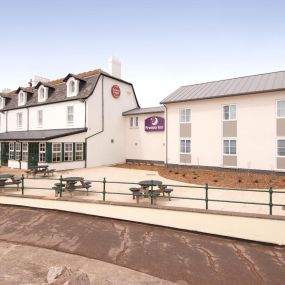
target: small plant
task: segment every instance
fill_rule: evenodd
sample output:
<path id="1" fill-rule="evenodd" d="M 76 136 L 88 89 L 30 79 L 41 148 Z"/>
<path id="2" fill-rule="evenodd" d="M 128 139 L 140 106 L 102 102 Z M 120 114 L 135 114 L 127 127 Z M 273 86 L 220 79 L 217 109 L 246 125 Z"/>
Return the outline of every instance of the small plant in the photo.
<path id="1" fill-rule="evenodd" d="M 186 175 L 186 173 L 184 173 L 183 172 L 182 177 L 185 177 Z"/>
<path id="2" fill-rule="evenodd" d="M 195 180 L 199 177 L 196 176 L 194 176 L 193 179 Z"/>
<path id="3" fill-rule="evenodd" d="M 252 182 L 257 183 L 258 183 L 260 182 L 256 179 Z"/>
<path id="4" fill-rule="evenodd" d="M 180 173 L 176 171 L 175 174 L 178 175 Z"/>
<path id="5" fill-rule="evenodd" d="M 169 173 L 172 173 L 172 170 L 169 170 Z"/>
<path id="6" fill-rule="evenodd" d="M 238 183 L 242 183 L 242 179 L 240 177 L 238 180 Z"/>
<path id="7" fill-rule="evenodd" d="M 218 180 L 216 179 L 214 179 L 213 182 L 218 182 Z"/>

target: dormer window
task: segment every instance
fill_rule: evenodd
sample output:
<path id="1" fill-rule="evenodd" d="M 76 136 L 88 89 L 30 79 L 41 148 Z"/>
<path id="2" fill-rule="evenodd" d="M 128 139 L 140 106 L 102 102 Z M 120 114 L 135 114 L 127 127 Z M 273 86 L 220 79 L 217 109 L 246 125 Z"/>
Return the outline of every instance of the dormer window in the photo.
<path id="1" fill-rule="evenodd" d="M 4 97 L 0 97 L 0 109 L 3 109 L 5 106 L 5 98 Z"/>
<path id="2" fill-rule="evenodd" d="M 70 77 L 67 81 L 67 97 L 70 97 L 77 96 L 79 91 L 79 80 L 76 79 L 72 77 Z"/>
<path id="3" fill-rule="evenodd" d="M 22 106 L 26 104 L 27 100 L 27 93 L 23 91 L 20 91 L 18 95 L 18 106 Z"/>
<path id="4" fill-rule="evenodd" d="M 48 96 L 48 87 L 46 87 L 42 85 L 38 90 L 38 102 L 45 102 L 47 100 Z"/>

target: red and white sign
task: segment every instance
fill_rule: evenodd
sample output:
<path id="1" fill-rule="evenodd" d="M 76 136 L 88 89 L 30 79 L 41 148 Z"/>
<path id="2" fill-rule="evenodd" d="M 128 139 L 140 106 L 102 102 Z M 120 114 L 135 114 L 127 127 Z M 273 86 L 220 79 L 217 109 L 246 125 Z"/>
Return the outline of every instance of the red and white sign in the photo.
<path id="1" fill-rule="evenodd" d="M 111 89 L 112 96 L 115 98 L 119 98 L 121 93 L 120 87 L 117 85 L 113 85 Z"/>

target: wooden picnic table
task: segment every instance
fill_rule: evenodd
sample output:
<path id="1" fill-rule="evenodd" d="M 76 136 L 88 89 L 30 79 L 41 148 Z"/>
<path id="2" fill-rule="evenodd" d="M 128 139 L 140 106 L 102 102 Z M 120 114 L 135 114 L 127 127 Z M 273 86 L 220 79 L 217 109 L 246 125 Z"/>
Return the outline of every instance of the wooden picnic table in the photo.
<path id="1" fill-rule="evenodd" d="M 1 189 L 4 190 L 2 189 L 7 185 L 13 185 L 13 184 L 17 185 L 17 191 L 19 190 L 19 186 L 21 183 L 21 178 L 17 177 L 16 178 L 14 174 L 0 174 L 0 187 L 4 187 Z M 11 181 L 6 181 L 9 180 Z"/>
<path id="2" fill-rule="evenodd" d="M 65 188 L 68 192 L 69 190 L 72 196 L 72 191 L 74 191 L 76 189 L 86 189 L 87 191 L 87 196 L 88 194 L 88 190 L 91 186 L 91 182 L 87 181 L 84 180 L 84 177 L 64 177 L 66 178 L 62 178 L 62 182 L 65 182 Z M 79 182 L 81 183 L 79 185 L 75 185 Z"/>

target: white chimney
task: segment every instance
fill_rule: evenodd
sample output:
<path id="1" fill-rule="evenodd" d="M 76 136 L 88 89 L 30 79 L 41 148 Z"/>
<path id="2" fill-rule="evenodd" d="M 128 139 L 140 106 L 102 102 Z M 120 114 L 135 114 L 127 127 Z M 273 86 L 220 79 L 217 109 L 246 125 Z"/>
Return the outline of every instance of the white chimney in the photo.
<path id="1" fill-rule="evenodd" d="M 32 81 L 32 86 L 36 86 L 38 82 L 47 82 L 51 80 L 40 76 L 34 75 Z"/>
<path id="2" fill-rule="evenodd" d="M 115 57 L 113 56 L 108 59 L 109 71 L 109 73 L 113 76 L 119 78 L 121 78 L 121 62 Z"/>

